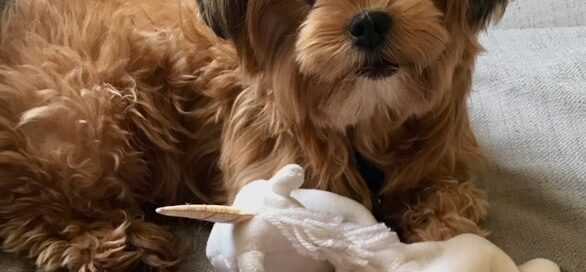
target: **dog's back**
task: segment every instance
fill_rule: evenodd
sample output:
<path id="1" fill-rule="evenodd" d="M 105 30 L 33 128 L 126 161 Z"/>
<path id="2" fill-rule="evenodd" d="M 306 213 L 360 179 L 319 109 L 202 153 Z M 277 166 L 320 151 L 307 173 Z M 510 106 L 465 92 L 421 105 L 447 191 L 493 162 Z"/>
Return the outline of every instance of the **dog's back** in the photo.
<path id="1" fill-rule="evenodd" d="M 174 202 L 220 201 L 222 187 L 215 185 L 217 174 L 214 165 L 217 156 L 220 127 L 215 124 L 215 116 L 221 105 L 212 104 L 213 75 L 223 70 L 226 78 L 236 65 L 229 60 L 234 53 L 221 45 L 211 46 L 215 38 L 210 31 L 193 24 L 194 9 L 192 1 L 127 0 L 21 0 L 9 4 L 0 23 L 0 240 L 4 241 L 3 250 L 35 257 L 38 267 L 50 271 L 62 267 L 77 271 L 99 271 L 111 269 L 125 269 L 138 263 L 154 267 L 166 267 L 175 264 L 174 250 L 169 244 L 169 235 L 156 225 L 144 222 L 140 215 L 140 205 L 147 201 Z M 226 80 L 216 88 L 219 92 L 236 88 Z M 223 62 L 212 62 L 215 54 L 222 54 Z"/>

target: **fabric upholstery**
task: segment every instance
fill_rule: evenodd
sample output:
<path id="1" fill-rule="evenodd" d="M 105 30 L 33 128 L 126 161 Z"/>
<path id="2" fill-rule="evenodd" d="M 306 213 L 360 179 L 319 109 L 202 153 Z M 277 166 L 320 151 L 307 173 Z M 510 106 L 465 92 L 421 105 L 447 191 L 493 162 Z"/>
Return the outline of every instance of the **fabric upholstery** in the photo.
<path id="1" fill-rule="evenodd" d="M 582 0 L 511 0 L 507 10 L 506 15 L 500 23 L 495 27 L 502 29 L 515 29 L 538 28 L 567 27 L 584 26 L 586 21 L 586 1 Z"/>
<path id="2" fill-rule="evenodd" d="M 478 62 L 474 91 L 470 104 L 473 123 L 479 139 L 488 156 L 488 167 L 480 176 L 480 182 L 487 190 L 491 206 L 486 226 L 493 233 L 489 238 L 520 262 L 537 257 L 546 257 L 560 263 L 564 271 L 581 272 L 586 271 L 586 152 L 586 45 L 586 27 L 565 27 L 561 28 L 494 30 L 482 38 L 488 51 Z"/>

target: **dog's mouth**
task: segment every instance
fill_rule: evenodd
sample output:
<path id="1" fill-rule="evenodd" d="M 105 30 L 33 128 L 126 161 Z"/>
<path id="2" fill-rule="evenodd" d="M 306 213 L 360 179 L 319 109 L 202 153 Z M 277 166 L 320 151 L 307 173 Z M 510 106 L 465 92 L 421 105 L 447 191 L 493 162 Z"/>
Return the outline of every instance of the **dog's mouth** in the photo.
<path id="1" fill-rule="evenodd" d="M 369 62 L 362 66 L 357 72 L 359 76 L 367 78 L 374 80 L 378 80 L 392 76 L 399 71 L 399 66 L 395 63 L 385 60 L 379 60 L 381 61 Z"/>

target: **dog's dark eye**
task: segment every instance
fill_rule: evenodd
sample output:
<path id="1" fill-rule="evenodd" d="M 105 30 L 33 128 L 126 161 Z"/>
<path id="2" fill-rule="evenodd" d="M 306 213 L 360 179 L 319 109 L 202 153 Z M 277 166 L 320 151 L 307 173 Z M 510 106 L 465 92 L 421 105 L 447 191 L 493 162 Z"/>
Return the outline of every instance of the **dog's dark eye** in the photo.
<path id="1" fill-rule="evenodd" d="M 313 6 L 315 4 L 316 0 L 306 0 L 307 3 Z"/>

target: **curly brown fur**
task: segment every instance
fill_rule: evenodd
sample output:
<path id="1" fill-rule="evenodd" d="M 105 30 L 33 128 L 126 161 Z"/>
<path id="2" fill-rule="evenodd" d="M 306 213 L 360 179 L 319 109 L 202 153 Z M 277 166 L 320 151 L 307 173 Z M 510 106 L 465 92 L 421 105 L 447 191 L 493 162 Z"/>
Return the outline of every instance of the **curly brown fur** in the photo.
<path id="1" fill-rule="evenodd" d="M 215 167 L 221 127 L 214 124 L 218 107 L 208 111 L 211 99 L 197 90 L 230 92 L 238 83 L 231 75 L 237 66 L 233 51 L 204 26 L 192 26 L 189 31 L 198 41 L 193 43 L 186 35 L 178 15 L 184 14 L 186 22 L 196 16 L 193 8 L 181 11 L 177 1 L 120 1 L 20 0 L 10 4 L 2 19 L 0 33 L 0 236 L 4 250 L 32 257 L 41 271 L 50 271 L 65 268 L 75 271 L 130 271 L 140 265 L 164 269 L 176 265 L 177 255 L 170 234 L 161 227 L 144 221 L 140 208 L 143 203 L 222 202 L 223 188 L 215 179 L 218 175 Z"/>
<path id="2" fill-rule="evenodd" d="M 33 258 L 40 271 L 131 271 L 144 267 L 167 271 L 178 262 L 170 234 L 161 226 L 146 222 L 140 208 L 144 203 L 169 204 L 183 202 L 227 202 L 247 181 L 270 176 L 283 165 L 297 161 L 308 169 L 308 187 L 324 189 L 355 198 L 371 208 L 382 208 L 384 216 L 410 240 L 444 239 L 461 232 L 482 232 L 476 224 L 485 214 L 486 204 L 469 179 L 480 154 L 469 124 L 466 107 L 475 57 L 482 50 L 475 35 L 505 6 L 506 0 L 317 0 L 313 6 L 306 0 L 198 0 L 200 20 L 193 1 L 129 0 L 15 0 L 4 13 L 0 26 L 0 239 L 4 250 Z M 348 42 L 346 30 L 350 18 L 365 9 L 381 10 L 393 16 L 392 38 L 376 58 L 358 51 Z M 356 168 L 353 153 L 358 151 L 386 172 L 387 179 L 380 195 L 372 195 Z M 356 69 L 378 57 L 399 65 L 396 75 L 371 81 L 356 74 Z"/>

